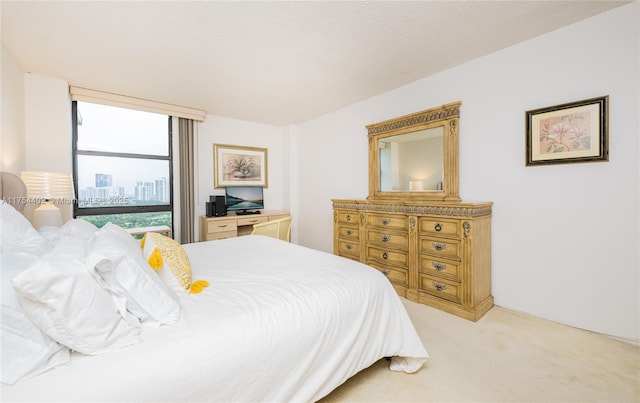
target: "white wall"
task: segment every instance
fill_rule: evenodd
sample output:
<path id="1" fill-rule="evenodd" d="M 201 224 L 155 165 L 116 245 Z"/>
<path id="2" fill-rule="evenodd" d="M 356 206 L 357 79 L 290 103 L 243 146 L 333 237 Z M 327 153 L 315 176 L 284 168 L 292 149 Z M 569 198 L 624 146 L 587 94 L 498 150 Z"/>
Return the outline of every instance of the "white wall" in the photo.
<path id="1" fill-rule="evenodd" d="M 332 251 L 331 198 L 363 198 L 367 196 L 367 137 L 364 125 L 455 101 L 462 101 L 460 127 L 460 192 L 463 200 L 493 201 L 493 292 L 496 304 L 575 326 L 627 338 L 640 339 L 639 176 L 639 97 L 640 71 L 638 18 L 640 4 L 636 2 L 495 53 L 300 125 L 297 140 L 299 181 L 294 189 L 300 224 L 299 242 L 307 246 L 327 251 Z M 525 111 L 603 95 L 610 95 L 610 162 L 533 167 L 525 167 Z"/>
<path id="2" fill-rule="evenodd" d="M 25 99 L 25 132 L 26 160 L 25 171 L 43 171 L 72 174 L 72 137 L 71 104 L 68 88 L 68 83 L 64 80 L 40 76 L 26 73 L 24 77 Z M 72 216 L 73 204 L 57 204 L 62 213 L 63 221 L 69 220 Z M 27 205 L 24 214 L 30 219 L 34 205 Z"/>
<path id="3" fill-rule="evenodd" d="M 2 45 L 2 128 L 1 139 L 2 169 L 19 175 L 21 171 L 41 171 L 72 173 L 71 146 L 71 113 L 67 81 L 24 73 L 6 49 Z M 72 216 L 72 204 L 59 205 L 65 220 Z M 24 211 L 25 216 L 30 217 L 35 205 L 27 204 Z"/>
<path id="4" fill-rule="evenodd" d="M 27 152 L 26 169 L 32 171 L 44 171 L 66 173 L 72 173 L 72 138 L 71 105 L 68 89 L 68 83 L 64 80 L 40 76 L 32 74 L 25 74 L 25 137 Z"/>
<path id="5" fill-rule="evenodd" d="M 0 170 L 11 172 L 17 175 L 25 169 L 26 155 L 26 146 L 24 140 L 24 128 L 25 124 L 24 117 L 25 113 L 24 96 L 24 83 L 23 76 L 24 74 L 4 45 L 2 45 L 1 54 L 1 93 L 0 108 L 1 112 L 0 153 L 1 158 L 0 165 Z"/>
<path id="6" fill-rule="evenodd" d="M 207 115 L 206 120 L 198 125 L 197 165 L 197 186 L 198 190 L 196 210 L 198 215 L 206 215 L 205 207 L 210 195 L 225 195 L 224 188 L 215 189 L 213 171 L 213 144 L 219 144 L 256 147 L 267 149 L 268 177 L 268 187 L 264 189 L 265 210 L 282 210 L 289 211 L 290 205 L 289 134 L 286 128 L 244 121 L 211 115 Z M 199 239 L 199 219 L 196 225 L 196 239 Z M 291 235 L 295 240 L 295 230 Z"/>

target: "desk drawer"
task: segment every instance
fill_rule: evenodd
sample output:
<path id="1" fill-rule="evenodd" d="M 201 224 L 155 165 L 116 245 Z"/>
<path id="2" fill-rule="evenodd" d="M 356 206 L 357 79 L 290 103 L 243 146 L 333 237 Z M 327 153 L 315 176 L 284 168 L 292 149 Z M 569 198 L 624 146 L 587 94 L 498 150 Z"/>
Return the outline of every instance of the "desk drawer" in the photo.
<path id="1" fill-rule="evenodd" d="M 291 217 L 290 216 L 289 214 L 284 214 L 284 213 L 282 214 L 274 215 L 270 215 L 267 217 L 269 221 L 271 221 L 279 219 Z"/>
<path id="2" fill-rule="evenodd" d="M 234 219 L 229 219 L 227 220 L 215 220 L 207 221 L 207 233 L 209 234 L 217 232 L 237 231 L 237 221 Z"/>
<path id="3" fill-rule="evenodd" d="M 207 234 L 206 239 L 208 241 L 212 240 L 216 240 L 230 238 L 234 238 L 238 235 L 236 230 L 231 230 L 233 231 L 224 231 L 212 232 Z"/>
<path id="4" fill-rule="evenodd" d="M 270 219 L 268 217 L 264 216 L 257 217 L 253 216 L 254 217 L 246 217 L 238 218 L 237 221 L 237 225 L 240 226 L 245 226 L 252 225 L 266 222 Z"/>

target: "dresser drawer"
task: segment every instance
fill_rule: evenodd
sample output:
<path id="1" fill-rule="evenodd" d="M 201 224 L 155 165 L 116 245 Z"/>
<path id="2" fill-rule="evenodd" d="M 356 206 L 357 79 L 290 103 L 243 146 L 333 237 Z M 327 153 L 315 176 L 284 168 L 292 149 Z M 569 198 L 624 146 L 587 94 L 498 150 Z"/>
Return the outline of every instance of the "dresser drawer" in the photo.
<path id="1" fill-rule="evenodd" d="M 338 245 L 338 252 L 340 256 L 346 256 L 354 258 L 359 259 L 360 254 L 359 245 L 357 242 L 353 242 L 341 240 L 339 240 Z"/>
<path id="2" fill-rule="evenodd" d="M 384 274 L 389 280 L 393 284 L 399 285 L 404 287 L 408 287 L 408 269 L 404 268 L 395 267 L 389 266 L 383 267 L 374 263 L 370 265 L 370 266 L 378 270 Z"/>
<path id="3" fill-rule="evenodd" d="M 269 218 L 265 216 L 258 217 L 252 216 L 254 217 L 248 217 L 238 218 L 237 221 L 237 225 L 240 226 L 245 226 L 268 222 Z"/>
<path id="4" fill-rule="evenodd" d="M 359 225 L 358 216 L 359 218 L 358 212 L 356 211 L 338 211 L 337 216 L 337 222 L 340 224 L 346 224 Z"/>
<path id="5" fill-rule="evenodd" d="M 461 236 L 461 231 L 459 221 L 455 220 L 440 219 L 436 219 L 429 217 L 421 217 L 419 220 L 419 232 L 431 235 L 439 236 L 452 237 L 459 239 Z"/>
<path id="6" fill-rule="evenodd" d="M 234 219 L 230 219 L 228 220 L 217 220 L 207 221 L 207 233 L 209 234 L 217 232 L 237 231 L 237 221 Z"/>
<path id="7" fill-rule="evenodd" d="M 419 291 L 458 303 L 462 303 L 462 285 L 459 283 L 427 275 L 420 274 L 419 279 Z"/>
<path id="8" fill-rule="evenodd" d="M 444 259 L 438 259 L 428 255 L 421 255 L 419 257 L 419 272 L 423 274 L 427 274 L 432 276 L 448 278 L 457 281 L 461 281 L 461 266 L 460 262 Z"/>
<path id="9" fill-rule="evenodd" d="M 376 262 L 380 264 L 387 265 L 393 265 L 405 268 L 408 268 L 408 252 L 399 250 L 387 249 L 383 249 L 367 245 L 366 254 L 367 262 L 371 261 Z"/>
<path id="10" fill-rule="evenodd" d="M 358 242 L 359 240 L 359 229 L 356 227 L 352 227 L 340 225 L 339 227 L 338 225 L 338 238 L 354 242 Z"/>
<path id="11" fill-rule="evenodd" d="M 405 231 L 404 233 L 400 232 L 385 231 L 373 229 L 366 229 L 366 239 L 367 243 L 384 247 L 396 248 L 400 248 L 406 250 L 408 249 L 408 235 Z"/>
<path id="12" fill-rule="evenodd" d="M 232 230 L 230 231 L 223 231 L 211 232 L 206 235 L 206 241 L 215 240 L 230 238 L 234 238 L 238 235 L 236 230 Z"/>
<path id="13" fill-rule="evenodd" d="M 377 214 L 369 213 L 366 217 L 366 225 L 372 227 L 388 229 L 404 231 L 408 230 L 408 221 L 407 217 L 403 215 L 381 214 Z"/>
<path id="14" fill-rule="evenodd" d="M 420 237 L 419 242 L 419 249 L 420 253 L 424 253 L 435 256 L 452 259 L 460 260 L 461 256 L 461 246 L 459 241 L 439 238 Z"/>

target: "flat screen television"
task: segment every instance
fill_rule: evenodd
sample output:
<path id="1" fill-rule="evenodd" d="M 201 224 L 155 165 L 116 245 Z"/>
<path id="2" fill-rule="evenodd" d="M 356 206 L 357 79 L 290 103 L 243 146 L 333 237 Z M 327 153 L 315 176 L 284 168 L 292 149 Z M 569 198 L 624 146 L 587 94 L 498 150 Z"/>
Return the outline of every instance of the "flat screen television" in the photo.
<path id="1" fill-rule="evenodd" d="M 264 204 L 263 187 L 225 187 L 226 199 L 226 206 L 228 211 L 235 211 L 238 215 L 247 214 L 259 214 L 261 209 L 264 209 Z"/>

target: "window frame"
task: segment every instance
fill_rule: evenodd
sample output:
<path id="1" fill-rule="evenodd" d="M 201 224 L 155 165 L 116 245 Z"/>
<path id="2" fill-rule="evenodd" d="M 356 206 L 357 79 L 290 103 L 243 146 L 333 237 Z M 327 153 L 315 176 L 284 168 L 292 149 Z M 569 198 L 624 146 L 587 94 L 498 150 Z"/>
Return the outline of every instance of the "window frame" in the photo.
<path id="1" fill-rule="evenodd" d="M 172 116 L 168 115 L 168 134 L 167 138 L 168 144 L 168 156 L 159 155 L 94 151 L 78 150 L 78 100 L 72 100 L 72 146 L 73 180 L 76 185 L 74 191 L 77 202 L 73 206 L 73 217 L 118 214 L 128 214 L 162 212 L 167 212 L 171 213 L 171 227 L 174 228 L 174 215 L 175 217 L 173 198 L 173 185 L 174 181 L 173 174 L 173 133 Z M 164 205 L 132 206 L 85 207 L 79 207 L 78 170 L 78 155 L 91 156 L 111 157 L 126 158 L 148 160 L 164 160 L 169 162 L 169 203 Z M 82 102 L 92 103 L 93 102 L 81 101 Z"/>

